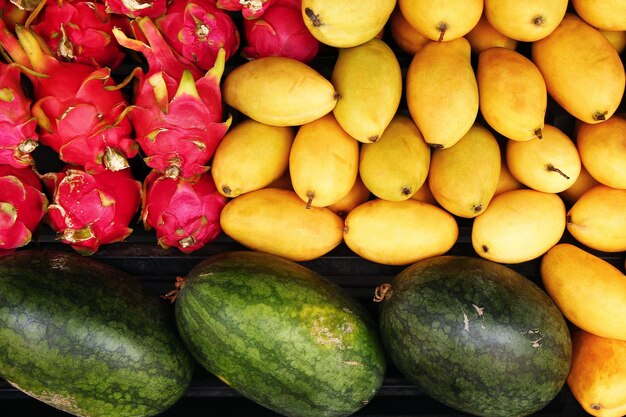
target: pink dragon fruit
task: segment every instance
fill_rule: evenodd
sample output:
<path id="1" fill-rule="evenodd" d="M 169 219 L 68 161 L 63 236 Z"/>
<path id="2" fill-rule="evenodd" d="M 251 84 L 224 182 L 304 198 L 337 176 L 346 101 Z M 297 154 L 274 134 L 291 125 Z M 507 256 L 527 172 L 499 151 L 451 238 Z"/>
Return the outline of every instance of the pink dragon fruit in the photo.
<path id="1" fill-rule="evenodd" d="M 140 18 L 135 19 L 149 43 L 127 38 L 121 31 L 113 31 L 121 45 L 144 53 L 149 63 L 149 70 L 147 74 L 140 73 L 134 96 L 135 100 L 129 114 L 136 133 L 136 139 L 146 156 L 145 161 L 148 166 L 172 178 L 182 177 L 189 178 L 207 171 L 206 164 L 212 156 L 218 144 L 229 128 L 231 121 L 230 117 L 222 123 L 222 107 L 220 81 L 224 68 L 225 52 L 222 48 L 218 53 L 214 67 L 205 74 L 200 73 L 194 66 L 185 66 L 185 58 L 179 56 L 167 46 L 155 25 L 149 18 Z"/>
<path id="2" fill-rule="evenodd" d="M 38 136 L 36 132 L 37 123 L 30 110 L 31 101 L 25 96 L 20 83 L 20 70 L 17 65 L 0 63 L 0 164 L 7 164 L 20 168 L 33 164 L 33 160 L 30 154 L 38 144 Z"/>
<path id="3" fill-rule="evenodd" d="M 215 6 L 214 0 L 173 0 L 165 14 L 154 21 L 166 40 L 177 53 L 192 61 L 201 69 L 207 70 L 214 66 L 218 51 L 222 47 L 226 52 L 226 61 L 238 50 L 240 40 L 238 30 L 229 14 Z"/>
<path id="4" fill-rule="evenodd" d="M 167 7 L 167 0 L 105 0 L 106 8 L 107 12 L 113 14 L 121 14 L 131 18 L 141 17 L 146 16 L 146 17 L 155 18 L 163 14 Z"/>
<path id="5" fill-rule="evenodd" d="M 261 17 L 268 8 L 275 0 L 217 0 L 216 7 L 230 11 L 240 11 L 245 19 L 252 19 Z"/>
<path id="6" fill-rule="evenodd" d="M 267 56 L 281 56 L 295 59 L 307 63 L 316 57 L 320 46 L 319 42 L 310 32 L 306 26 L 302 17 L 301 6 L 301 0 L 277 0 L 266 11 L 261 18 L 253 19 L 247 19 L 243 20 L 244 36 L 247 43 L 242 52 L 243 57 L 254 59 Z"/>
<path id="7" fill-rule="evenodd" d="M 144 181 L 144 198 L 142 210 L 142 219 L 147 229 L 154 228 L 156 232 L 159 245 L 164 248 L 175 247 L 186 254 L 199 249 L 216 238 L 221 232 L 219 220 L 221 212 L 227 201 L 217 190 L 211 175 L 207 172 L 192 179 L 174 179 L 161 175 L 153 170 Z"/>
<path id="8" fill-rule="evenodd" d="M 30 168 L 18 168 L 8 165 L 0 165 L 0 256 L 27 244 L 31 241 L 33 232 L 37 229 L 45 213 L 48 203 L 47 199 L 42 192 L 41 182 L 37 174 Z"/>
<path id="9" fill-rule="evenodd" d="M 44 184 L 52 196 L 53 202 L 49 205 L 46 220 L 62 242 L 68 244 L 79 253 L 89 256 L 97 251 L 101 245 L 122 241 L 133 232 L 129 225 L 139 209 L 141 202 L 141 183 L 133 178 L 129 170 L 115 171 L 105 171 L 94 174 L 71 168 L 58 173 L 48 173 L 43 175 Z"/>
<path id="10" fill-rule="evenodd" d="M 132 136 L 132 126 L 126 116 L 128 104 L 120 89 L 122 85 L 115 85 L 109 68 L 95 68 L 90 65 L 58 61 L 42 47 L 43 42 L 34 32 L 21 26 L 16 26 L 17 39 L 6 29 L 0 20 L 0 43 L 33 83 L 35 102 L 31 111 L 40 128 L 40 142 L 55 150 L 63 161 L 84 167 L 88 172 L 98 172 L 106 169 L 119 170 L 129 167 L 127 159 L 136 156 L 138 147 Z"/>
<path id="11" fill-rule="evenodd" d="M 125 57 L 125 53 L 113 38 L 112 31 L 113 26 L 129 29 L 129 20 L 126 16 L 107 14 L 104 4 L 83 0 L 50 0 L 36 18 L 36 24 L 30 26 L 31 29 L 42 37 L 59 59 L 71 62 L 77 62 L 97 66 L 108 67 L 112 69 L 118 67 Z M 34 15 L 29 18 L 34 20 Z"/>
<path id="12" fill-rule="evenodd" d="M 0 0 L 0 19 L 4 21 L 9 30 L 14 30 L 15 24 L 24 24 L 27 19 L 29 12 L 28 10 L 22 9 L 8 0 Z"/>

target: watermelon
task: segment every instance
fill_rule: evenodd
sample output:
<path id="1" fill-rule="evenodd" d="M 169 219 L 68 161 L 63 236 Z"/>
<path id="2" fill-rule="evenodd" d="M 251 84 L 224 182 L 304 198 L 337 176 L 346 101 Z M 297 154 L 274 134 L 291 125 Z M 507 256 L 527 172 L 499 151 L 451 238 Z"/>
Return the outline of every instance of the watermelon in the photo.
<path id="1" fill-rule="evenodd" d="M 191 270 L 180 287 L 175 303 L 175 315 L 179 332 L 194 357 L 209 371 L 247 398 L 282 415 L 303 417 L 348 416 L 368 403 L 382 385 L 386 364 L 375 321 L 362 305 L 338 286 L 319 274 L 299 264 L 274 255 L 250 251 L 237 251 L 212 256 L 202 261 Z"/>
<path id="2" fill-rule="evenodd" d="M 93 259 L 74 254 L 42 250 L 24 250 L 0 258 L 0 377 L 25 393 L 49 405 L 78 416 L 101 417 L 149 416 L 158 414 L 170 407 L 183 395 L 190 384 L 194 362 L 177 333 L 172 306 L 146 289 L 133 277 Z"/>
<path id="3" fill-rule="evenodd" d="M 561 390 L 568 374 L 571 360 L 571 339 L 565 320 L 551 299 L 533 282 L 506 266 L 478 258 L 455 256 L 440 256 L 417 262 L 401 272 L 389 283 L 377 288 L 377 299 L 381 300 L 379 320 L 382 340 L 394 364 L 406 377 L 426 394 L 452 408 L 479 416 L 512 417 L 531 414 L 545 407 Z"/>

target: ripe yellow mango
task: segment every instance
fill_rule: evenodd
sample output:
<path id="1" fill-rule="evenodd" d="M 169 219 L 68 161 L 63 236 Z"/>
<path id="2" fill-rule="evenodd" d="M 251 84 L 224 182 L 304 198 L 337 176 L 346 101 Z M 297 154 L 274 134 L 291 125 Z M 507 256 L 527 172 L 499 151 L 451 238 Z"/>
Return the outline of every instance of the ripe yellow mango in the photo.
<path id="1" fill-rule="evenodd" d="M 568 13 L 554 31 L 548 36 L 532 44 L 532 59 L 543 75 L 549 94 L 571 115 L 584 122 L 592 124 L 601 122 L 610 118 L 618 108 L 623 96 L 626 82 L 624 67 L 616 50 L 600 32 L 573 14 Z"/>
<path id="2" fill-rule="evenodd" d="M 211 172 L 218 190 L 223 195 L 227 197 L 235 197 L 243 193 L 268 186 L 284 174 L 288 166 L 290 150 L 296 131 L 290 127 L 283 127 L 266 125 L 255 121 L 251 119 L 247 119 L 233 127 L 228 131 L 216 149 L 211 165 Z"/>
<path id="3" fill-rule="evenodd" d="M 477 68 L 477 78 L 481 113 L 489 125 L 499 133 L 509 139 L 519 141 L 527 141 L 542 135 L 547 104 L 547 91 L 544 79 L 539 70 L 531 61 L 520 53 L 503 47 L 493 47 L 480 53 Z"/>
<path id="4" fill-rule="evenodd" d="M 428 179 L 426 179 L 422 185 L 411 197 L 412 199 L 426 203 L 436 206 L 439 206 L 439 203 L 437 202 L 429 188 Z"/>
<path id="5" fill-rule="evenodd" d="M 499 180 L 501 163 L 501 155 L 498 143 L 492 133 L 484 127 L 475 124 L 463 138 L 450 148 L 436 150 L 432 152 L 430 170 L 428 176 L 430 190 L 439 204 L 449 212 L 460 217 L 470 218 L 478 216 L 487 208 L 495 192 Z"/>
<path id="6" fill-rule="evenodd" d="M 518 41 L 504 35 L 499 32 L 490 24 L 485 15 L 483 9 L 483 14 L 478 22 L 470 32 L 465 35 L 465 37 L 471 45 L 472 52 L 478 54 L 492 47 L 501 47 L 513 50 L 515 50 L 518 44 Z"/>
<path id="7" fill-rule="evenodd" d="M 471 63 L 471 47 L 465 37 L 448 42 L 430 42 L 424 45 L 413 57 L 407 70 L 405 94 L 409 112 L 428 144 L 435 148 L 446 148 L 452 146 L 466 134 L 475 122 L 478 112 L 479 102 L 477 81 Z"/>
<path id="8" fill-rule="evenodd" d="M 548 250 L 541 261 L 540 272 L 543 285 L 548 293 L 565 317 L 578 327 L 599 336 L 615 339 L 626 340 L 626 277 L 615 267 L 601 258 L 577 246 L 567 243 L 561 243 Z"/>
<path id="9" fill-rule="evenodd" d="M 279 126 L 298 126 L 317 119 L 333 110 L 336 104 L 338 97 L 332 84 L 313 68 L 297 60 L 284 57 L 264 57 L 247 62 L 233 69 L 225 78 L 222 84 L 222 93 L 225 103 L 251 118 L 265 124 Z"/>
<path id="10" fill-rule="evenodd" d="M 559 24 L 563 18 L 566 12 L 568 4 L 568 0 L 553 0 L 549 1 L 541 0 L 527 0 L 522 2 L 515 0 L 485 0 L 484 12 L 491 25 L 499 32 L 511 38 L 519 41 L 530 42 L 536 41 L 544 38 L 550 34 Z"/>
<path id="11" fill-rule="evenodd" d="M 514 190 L 524 188 L 524 185 L 513 176 L 510 171 L 506 163 L 506 159 L 504 156 L 501 160 L 501 165 L 500 174 L 494 197 L 505 192 Z"/>
<path id="12" fill-rule="evenodd" d="M 472 244 L 477 254 L 484 258 L 495 262 L 515 264 L 532 260 L 542 255 L 559 241 L 565 230 L 565 205 L 557 194 L 545 193 L 530 189 L 521 189 L 503 193 L 494 198 L 484 213 L 474 219 L 471 236 Z"/>
<path id="13" fill-rule="evenodd" d="M 411 199 L 400 201 L 388 201 L 380 199 L 374 199 L 362 204 L 351 211 L 345 219 L 344 240 L 350 249 L 363 258 L 377 263 L 389 265 L 406 265 L 426 258 L 443 254 L 452 248 L 458 237 L 458 227 L 454 217 L 441 208 Z"/>
<path id="14" fill-rule="evenodd" d="M 375 38 L 365 43 L 351 48 L 341 48 L 332 72 L 331 81 L 340 97 L 333 111 L 334 116 L 343 129 L 354 138 L 361 142 L 370 143 L 378 140 L 397 111 L 402 93 L 402 75 L 400 65 L 392 49 L 382 40 Z"/>
<path id="15" fill-rule="evenodd" d="M 461 37 L 468 33 L 477 23 L 481 16 L 483 11 L 483 0 L 439 0 L 436 2 L 425 0 L 398 0 L 398 5 L 401 11 L 407 20 L 411 25 L 425 36 L 434 41 L 451 41 Z"/>
<path id="16" fill-rule="evenodd" d="M 593 124 L 579 123 L 576 133 L 576 145 L 584 166 L 597 181 L 613 188 L 626 189 L 626 114 L 617 114 L 601 124 Z"/>
<path id="17" fill-rule="evenodd" d="M 273 188 L 263 188 L 239 196 L 229 201 L 221 212 L 220 223 L 224 233 L 241 244 L 251 249 L 281 256 L 294 261 L 304 261 L 317 258 L 327 253 L 341 243 L 344 223 L 340 217 L 328 209 L 313 207 L 306 209 L 300 198 L 292 191 Z"/>
<path id="18" fill-rule="evenodd" d="M 507 141 L 506 154 L 506 161 L 511 174 L 518 180 L 530 188 L 547 193 L 559 193 L 571 187 L 579 176 L 581 168 L 581 161 L 576 146 L 567 135 L 554 126 L 546 124 L 543 130 L 543 139 L 536 138 L 525 142 L 511 140 Z"/>
<path id="19" fill-rule="evenodd" d="M 300 127 L 292 144 L 289 159 L 289 169 L 293 188 L 297 195 L 306 203 L 306 207 L 325 207 L 337 202 L 349 192 L 354 184 L 358 173 L 359 155 L 359 147 L 358 142 L 344 131 L 338 123 L 331 112 L 321 118 Z"/>
<path id="20" fill-rule="evenodd" d="M 578 329 L 572 336 L 572 360 L 570 372 L 567 378 L 567 384 L 575 398 L 588 414 L 599 417 L 621 417 L 626 415 L 626 341 L 600 337 Z"/>
<path id="21" fill-rule="evenodd" d="M 617 51 L 620 54 L 625 50 L 626 46 L 626 30 L 616 31 L 610 31 L 600 30 L 600 33 L 605 36 Z"/>
<path id="22" fill-rule="evenodd" d="M 399 8 L 400 7 L 396 7 L 390 17 L 389 22 L 390 34 L 395 43 L 406 53 L 412 55 L 416 53 L 429 39 L 416 30 L 406 19 Z"/>
<path id="23" fill-rule="evenodd" d="M 369 200 L 371 196 L 371 192 L 367 188 L 359 176 L 357 176 L 355 183 L 351 190 L 342 198 L 337 202 L 329 206 L 328 209 L 329 209 L 344 219 L 348 214 L 348 213 L 361 204 Z"/>
<path id="24" fill-rule="evenodd" d="M 613 188 L 600 184 L 590 189 L 582 195 L 570 209 L 567 214 L 567 229 L 576 240 L 590 248 L 607 252 L 620 252 L 626 250 L 626 190 Z"/>
<path id="25" fill-rule="evenodd" d="M 430 162 L 430 149 L 410 117 L 398 114 L 392 121 L 379 140 L 374 143 L 362 144 L 360 152 L 359 173 L 366 187 L 375 195 L 380 198 L 391 201 L 399 201 L 408 199 L 420 188 L 425 181 L 429 170 Z"/>
<path id="26" fill-rule="evenodd" d="M 327 45 L 342 48 L 357 46 L 374 38 L 383 29 L 395 6 L 397 0 L 364 0 L 356 2 L 349 0 L 302 0 L 302 15 L 305 25 L 316 39 Z"/>
<path id="27" fill-rule="evenodd" d="M 582 163 L 580 173 L 576 181 L 570 187 L 559 194 L 568 205 L 573 205 L 586 191 L 600 183 L 592 177 Z"/>
<path id="28" fill-rule="evenodd" d="M 578 15 L 589 24 L 599 29 L 615 31 L 626 30 L 626 3 L 621 0 L 572 0 L 571 3 Z"/>

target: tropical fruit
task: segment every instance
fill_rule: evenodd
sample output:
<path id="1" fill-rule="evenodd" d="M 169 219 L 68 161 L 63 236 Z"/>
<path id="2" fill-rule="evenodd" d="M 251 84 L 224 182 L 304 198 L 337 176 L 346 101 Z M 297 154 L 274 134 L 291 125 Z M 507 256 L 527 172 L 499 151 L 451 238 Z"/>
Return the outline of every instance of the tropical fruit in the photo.
<path id="1" fill-rule="evenodd" d="M 385 371 L 385 359 L 374 322 L 363 307 L 338 286 L 310 269 L 282 258 L 257 252 L 228 252 L 211 257 L 197 264 L 180 285 L 176 300 L 176 321 L 181 336 L 196 359 L 208 370 L 246 397 L 285 416 L 320 417 L 348 416 L 367 404 L 382 384 Z"/>
<path id="2" fill-rule="evenodd" d="M 370 199 L 371 195 L 370 190 L 365 185 L 358 174 L 353 187 L 346 195 L 337 202 L 329 206 L 328 209 L 329 209 L 344 219 L 350 211 Z"/>
<path id="3" fill-rule="evenodd" d="M 472 52 L 478 54 L 492 47 L 501 47 L 513 50 L 515 50 L 518 44 L 518 41 L 502 34 L 495 29 L 488 21 L 483 10 L 483 14 L 472 30 L 465 35 L 465 37 L 471 45 Z"/>
<path id="4" fill-rule="evenodd" d="M 576 181 L 570 187 L 559 194 L 568 205 L 569 206 L 573 205 L 586 191 L 595 186 L 600 184 L 599 182 L 593 178 L 585 168 L 584 165 L 581 165 L 581 170 L 579 175 Z"/>
<path id="5" fill-rule="evenodd" d="M 501 163 L 500 174 L 494 197 L 505 192 L 514 190 L 524 188 L 524 185 L 513 176 L 510 171 L 506 163 L 506 158 L 501 158 Z"/>
<path id="6" fill-rule="evenodd" d="M 426 43 L 430 40 L 429 39 L 416 30 L 406 19 L 399 8 L 397 6 L 392 13 L 389 20 L 389 27 L 391 36 L 394 41 L 405 53 L 413 55 Z"/>
<path id="7" fill-rule="evenodd" d="M 527 42 L 533 42 L 544 38 L 554 31 L 563 18 L 566 12 L 568 4 L 568 0 L 556 0 L 547 2 L 540 0 L 530 0 L 523 3 L 512 0 L 485 0 L 484 13 L 491 25 L 499 32 L 515 40 Z"/>
<path id="8" fill-rule="evenodd" d="M 404 270 L 390 282 L 377 288 L 375 299 L 381 301 L 379 319 L 382 339 L 387 351 L 396 367 L 422 391 L 449 406 L 467 413 L 483 416 L 505 417 L 529 415 L 543 408 L 558 394 L 565 382 L 570 367 L 571 353 L 570 335 L 565 320 L 550 298 L 527 278 L 507 267 L 478 258 L 454 256 L 439 256 L 417 262 Z"/>
<path id="9" fill-rule="evenodd" d="M 434 41 L 451 41 L 461 37 L 468 33 L 478 23 L 483 11 L 483 0 L 449 0 L 439 1 L 435 4 L 425 0 L 398 0 L 398 6 L 408 22 L 416 29 L 425 36 Z"/>
<path id="10" fill-rule="evenodd" d="M 578 15 L 589 24 L 599 29 L 618 31 L 619 30 L 626 30 L 626 4 L 619 0 L 572 0 L 571 4 Z"/>
<path id="11" fill-rule="evenodd" d="M 123 417 L 152 416 L 163 412 L 180 399 L 190 384 L 193 368 L 192 359 L 177 333 L 172 312 L 157 294 L 147 291 L 140 283 L 121 271 L 78 254 L 49 251 L 24 250 L 0 258 L 0 340 L 0 376 L 28 395 L 71 414 L 98 417 Z"/>
<path id="12" fill-rule="evenodd" d="M 609 41 L 617 51 L 620 55 L 626 48 L 626 30 L 617 31 L 613 31 L 599 30 Z"/>

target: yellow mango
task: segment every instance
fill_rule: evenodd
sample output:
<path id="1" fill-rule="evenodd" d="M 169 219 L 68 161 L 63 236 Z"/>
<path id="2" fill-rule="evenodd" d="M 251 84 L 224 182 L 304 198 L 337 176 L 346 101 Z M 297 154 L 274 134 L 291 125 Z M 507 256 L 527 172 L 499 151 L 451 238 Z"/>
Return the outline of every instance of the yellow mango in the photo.
<path id="1" fill-rule="evenodd" d="M 276 255 L 295 261 L 304 261 L 317 258 L 327 253 L 341 243 L 344 223 L 340 217 L 328 209 L 313 207 L 306 209 L 300 198 L 292 191 L 273 188 L 263 188 L 239 196 L 229 201 L 221 212 L 220 223 L 225 234 L 241 244 L 251 249 Z"/>
<path id="2" fill-rule="evenodd" d="M 576 240 L 590 248 L 606 252 L 620 252 L 626 250 L 626 190 L 613 188 L 600 184 L 590 189 L 582 195 L 570 209 L 567 214 L 567 229 Z"/>
<path id="3" fill-rule="evenodd" d="M 530 189 L 521 189 L 503 193 L 494 198 L 484 213 L 474 219 L 471 235 L 472 244 L 474 249 L 479 256 L 495 262 L 515 264 L 532 260 L 542 255 L 560 240 L 565 230 L 565 205 L 557 194 L 545 193 Z"/>
<path id="4" fill-rule="evenodd" d="M 549 1 L 541 0 L 527 0 L 522 2 L 517 0 L 485 0 L 484 12 L 491 25 L 499 32 L 511 38 L 519 41 L 530 42 L 536 41 L 544 38 L 554 31 L 563 18 L 566 12 L 568 4 L 568 0 L 553 0 Z"/>
<path id="5" fill-rule="evenodd" d="M 599 336 L 616 339 L 626 340 L 626 277 L 615 267 L 601 258 L 577 246 L 567 243 L 561 243 L 548 250 L 541 261 L 540 270 L 542 282 L 547 292 L 566 318 L 578 327 Z"/>
<path id="6" fill-rule="evenodd" d="M 579 123 L 576 133 L 576 145 L 584 166 L 597 181 L 613 188 L 626 189 L 626 114 L 617 114 L 601 124 L 593 124 Z"/>
<path id="7" fill-rule="evenodd" d="M 325 207 L 337 202 L 349 192 L 354 184 L 358 173 L 359 155 L 359 147 L 358 142 L 344 131 L 338 123 L 331 112 L 321 118 L 300 127 L 293 142 L 289 158 L 289 169 L 294 190 L 299 197 L 306 203 L 306 207 Z"/>
<path id="8" fill-rule="evenodd" d="M 585 168 L 583 163 L 579 176 L 576 181 L 570 187 L 559 194 L 566 203 L 571 206 L 588 190 L 593 187 L 599 184 L 599 182 L 593 178 Z"/>
<path id="9" fill-rule="evenodd" d="M 261 123 L 277 126 L 298 126 L 315 120 L 332 111 L 336 104 L 338 97 L 332 84 L 313 68 L 297 60 L 284 57 L 264 57 L 247 62 L 233 69 L 224 79 L 222 85 L 222 93 L 225 103 L 251 118 Z"/>
<path id="10" fill-rule="evenodd" d="M 417 30 L 430 39 L 434 41 L 451 41 L 461 37 L 468 33 L 477 23 L 481 16 L 483 11 L 483 0 L 439 0 L 436 2 L 425 0 L 398 0 L 398 5 L 407 21 Z"/>
<path id="11" fill-rule="evenodd" d="M 490 24 L 485 15 L 483 9 L 483 14 L 478 22 L 470 32 L 465 35 L 465 37 L 471 45 L 472 52 L 478 54 L 492 47 L 501 47 L 513 50 L 515 50 L 518 44 L 518 41 L 504 35 L 499 32 Z"/>
<path id="12" fill-rule="evenodd" d="M 412 199 L 426 203 L 436 206 L 439 206 L 439 204 L 434 197 L 430 190 L 428 182 L 428 177 L 422 185 L 411 197 Z"/>
<path id="13" fill-rule="evenodd" d="M 471 48 L 467 39 L 459 38 L 449 42 L 430 42 L 424 45 L 413 57 L 407 70 L 405 94 L 409 112 L 428 144 L 435 148 L 446 148 L 452 146 L 466 134 L 475 122 L 478 112 L 479 102 L 477 81 L 471 63 Z"/>
<path id="14" fill-rule="evenodd" d="M 478 82 L 480 110 L 487 123 L 496 131 L 509 139 L 519 141 L 527 141 L 533 138 L 541 138 L 547 104 L 547 90 L 543 77 L 537 67 L 527 58 L 520 53 L 503 47 L 495 47 L 483 51 L 479 56 L 476 76 Z"/>
<path id="15" fill-rule="evenodd" d="M 581 169 L 581 162 L 576 146 L 569 137 L 556 127 L 546 124 L 543 130 L 543 139 L 536 138 L 525 142 L 509 140 L 506 149 L 506 157 L 507 165 L 512 175 L 523 184 L 535 190 L 550 193 L 560 193 L 573 185 L 578 177 Z"/>
<path id="16" fill-rule="evenodd" d="M 625 49 L 626 47 L 626 30 L 616 31 L 612 31 L 600 30 L 600 33 L 607 38 L 612 45 L 620 55 Z"/>
<path id="17" fill-rule="evenodd" d="M 524 185 L 512 175 L 506 163 L 506 157 L 501 158 L 501 163 L 500 174 L 494 197 L 505 192 L 524 188 Z"/>
<path id="18" fill-rule="evenodd" d="M 341 217 L 344 218 L 348 215 L 348 213 L 361 204 L 369 200 L 371 196 L 371 192 L 367 188 L 359 176 L 358 176 L 352 188 L 346 196 L 345 196 L 337 202 L 327 207 Z"/>
<path id="19" fill-rule="evenodd" d="M 397 6 L 392 13 L 389 20 L 390 34 L 395 43 L 406 53 L 412 55 L 416 53 L 429 39 L 416 30 L 406 19 L 399 8 Z"/>
<path id="20" fill-rule="evenodd" d="M 331 81 L 340 97 L 333 111 L 334 116 L 343 129 L 354 138 L 361 142 L 370 143 L 378 140 L 398 109 L 402 93 L 402 76 L 399 63 L 392 49 L 382 40 L 375 38 L 365 43 L 351 48 L 341 48 L 332 72 Z"/>
<path id="21" fill-rule="evenodd" d="M 289 155 L 295 132 L 293 128 L 266 125 L 255 121 L 251 119 L 247 119 L 233 127 L 228 131 L 216 149 L 211 165 L 211 170 L 218 192 L 227 197 L 234 197 L 253 190 L 265 187 L 282 176 L 288 167 Z"/>
<path id="22" fill-rule="evenodd" d="M 406 265 L 426 258 L 443 254 L 452 248 L 458 237 L 458 227 L 454 217 L 441 208 L 411 199 L 402 201 L 388 201 L 380 199 L 375 199 L 362 204 L 351 211 L 345 219 L 344 236 L 344 241 L 351 250 L 363 258 L 377 263 L 389 265 Z"/>
<path id="23" fill-rule="evenodd" d="M 622 0 L 572 0 L 571 3 L 578 15 L 589 24 L 599 29 L 615 31 L 626 30 L 626 3 Z"/>
<path id="24" fill-rule="evenodd" d="M 572 360 L 570 372 L 567 378 L 567 384 L 575 398 L 585 411 L 591 415 L 599 417 L 621 417 L 626 415 L 626 341 L 599 337 L 583 330 L 576 330 L 572 336 Z"/>
<path id="25" fill-rule="evenodd" d="M 362 144 L 360 152 L 359 173 L 366 187 L 375 195 L 380 198 L 391 201 L 399 201 L 407 199 L 420 188 L 425 181 L 429 170 L 430 160 L 430 149 L 410 117 L 398 114 L 392 121 L 379 140 L 374 143 Z"/>
<path id="26" fill-rule="evenodd" d="M 302 0 L 302 16 L 306 26 L 314 37 L 324 44 L 336 47 L 343 48 L 356 46 L 366 42 L 377 36 L 383 29 L 391 14 L 396 4 L 396 0 L 364 0 L 357 2 L 349 0 Z"/>
<path id="27" fill-rule="evenodd" d="M 626 79 L 623 65 L 616 50 L 600 32 L 573 14 L 568 13 L 554 31 L 548 36 L 532 44 L 532 59 L 542 73 L 550 96 L 570 114 L 583 122 L 593 124 L 609 119 L 617 109 L 623 97 Z"/>
<path id="28" fill-rule="evenodd" d="M 488 206 L 496 190 L 500 175 L 501 157 L 499 146 L 493 134 L 484 127 L 477 125 L 472 127 L 466 135 L 452 147 L 433 151 L 428 179 L 431 192 L 439 204 L 445 209 L 455 215 L 467 218 L 475 217 L 482 213 Z"/>

